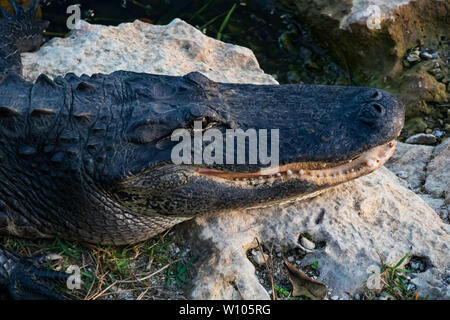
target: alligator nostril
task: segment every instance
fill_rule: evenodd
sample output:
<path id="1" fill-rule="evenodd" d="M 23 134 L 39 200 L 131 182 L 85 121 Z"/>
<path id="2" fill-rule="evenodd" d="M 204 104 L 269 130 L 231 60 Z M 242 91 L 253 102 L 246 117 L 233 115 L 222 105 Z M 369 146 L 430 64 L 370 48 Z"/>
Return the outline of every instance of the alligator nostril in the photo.
<path id="1" fill-rule="evenodd" d="M 378 113 L 382 114 L 384 110 L 382 106 L 376 103 L 372 104 L 372 106 Z"/>
<path id="2" fill-rule="evenodd" d="M 382 119 L 385 113 L 385 109 L 383 105 L 379 103 L 375 103 L 373 102 L 369 104 L 367 104 L 362 106 L 361 110 L 359 112 L 359 120 L 370 125 L 372 125 Z"/>
<path id="3" fill-rule="evenodd" d="M 371 95 L 371 99 L 376 100 L 380 100 L 382 97 L 382 93 L 378 90 L 374 90 Z"/>

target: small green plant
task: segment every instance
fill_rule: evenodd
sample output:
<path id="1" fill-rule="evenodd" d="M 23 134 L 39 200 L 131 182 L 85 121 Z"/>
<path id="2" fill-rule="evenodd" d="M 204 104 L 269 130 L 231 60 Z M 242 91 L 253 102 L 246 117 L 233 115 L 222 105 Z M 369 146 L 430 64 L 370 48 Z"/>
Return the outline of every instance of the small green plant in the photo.
<path id="1" fill-rule="evenodd" d="M 314 261 L 313 264 L 310 265 L 310 266 L 312 269 L 317 271 L 318 270 L 319 262 L 320 261 Z"/>
<path id="2" fill-rule="evenodd" d="M 278 296 L 278 297 L 282 298 L 286 298 L 290 296 L 290 292 L 286 289 L 277 285 L 274 286 L 276 292 Z"/>
<path id="3" fill-rule="evenodd" d="M 406 259 L 410 256 L 410 252 L 406 253 L 394 266 L 390 266 L 384 263 L 380 274 L 383 284 L 385 285 L 384 290 L 388 293 L 394 297 L 401 299 L 408 299 L 413 297 L 406 287 L 405 282 L 407 278 L 406 274 L 412 271 L 400 268 Z"/>
<path id="4" fill-rule="evenodd" d="M 393 265 L 388 265 L 382 259 L 382 267 L 380 272 L 379 277 L 381 284 L 380 292 L 386 293 L 392 297 L 399 300 L 412 300 L 427 299 L 419 296 L 419 292 L 418 290 L 414 292 L 408 289 L 407 283 L 407 274 L 411 272 L 411 270 L 401 268 L 407 258 L 409 258 L 412 253 L 408 252 L 396 263 Z M 370 299 L 374 299 L 374 293 L 370 291 L 365 295 Z"/>
<path id="5" fill-rule="evenodd" d="M 167 284 L 170 285 L 172 279 L 175 279 L 177 286 L 180 287 L 184 284 L 188 283 L 189 281 L 186 276 L 186 274 L 189 269 L 198 256 L 193 256 L 187 263 L 183 263 L 183 262 L 180 256 L 178 263 L 174 270 L 168 271 L 167 280 Z"/>

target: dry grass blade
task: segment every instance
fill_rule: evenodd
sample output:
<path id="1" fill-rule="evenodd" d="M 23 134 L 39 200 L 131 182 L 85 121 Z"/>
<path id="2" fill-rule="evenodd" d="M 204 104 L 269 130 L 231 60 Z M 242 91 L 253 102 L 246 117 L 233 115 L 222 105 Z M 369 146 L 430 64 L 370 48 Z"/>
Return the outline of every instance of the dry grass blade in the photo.
<path id="1" fill-rule="evenodd" d="M 142 278 L 138 279 L 137 280 L 142 282 L 150 278 L 163 271 L 172 265 L 182 260 L 181 258 L 176 260 L 175 260 L 171 262 L 163 267 L 154 272 L 149 275 Z"/>

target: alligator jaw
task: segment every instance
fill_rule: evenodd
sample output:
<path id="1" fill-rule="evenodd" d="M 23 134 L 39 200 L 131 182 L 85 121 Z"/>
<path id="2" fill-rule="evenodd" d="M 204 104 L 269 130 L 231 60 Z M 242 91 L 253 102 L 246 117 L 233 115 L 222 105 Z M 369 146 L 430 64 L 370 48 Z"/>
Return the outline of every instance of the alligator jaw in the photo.
<path id="1" fill-rule="evenodd" d="M 240 185 L 241 184 L 247 185 L 249 181 L 256 181 L 264 183 L 273 183 L 277 181 L 285 181 L 291 179 L 306 181 L 323 184 L 333 185 L 357 178 L 373 172 L 380 167 L 391 157 L 394 152 L 396 144 L 395 140 L 383 145 L 375 147 L 362 153 L 354 159 L 338 163 L 322 163 L 319 167 L 318 163 L 300 163 L 302 162 L 293 163 L 274 168 L 265 169 L 254 173 L 243 173 L 229 172 L 204 168 L 197 168 L 196 174 L 202 176 L 221 181 Z"/>

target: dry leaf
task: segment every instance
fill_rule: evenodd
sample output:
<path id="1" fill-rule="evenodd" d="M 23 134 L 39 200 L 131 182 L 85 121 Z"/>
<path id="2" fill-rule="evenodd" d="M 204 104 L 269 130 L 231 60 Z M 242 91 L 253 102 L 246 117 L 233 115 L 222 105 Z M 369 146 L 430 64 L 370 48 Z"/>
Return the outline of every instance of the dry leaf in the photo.
<path id="1" fill-rule="evenodd" d="M 293 296 L 304 296 L 308 297 L 313 300 L 321 300 L 325 298 L 328 292 L 326 285 L 322 283 L 311 278 L 304 273 L 299 270 L 285 259 L 284 258 L 284 262 L 288 272 L 290 280 L 293 286 Z"/>

